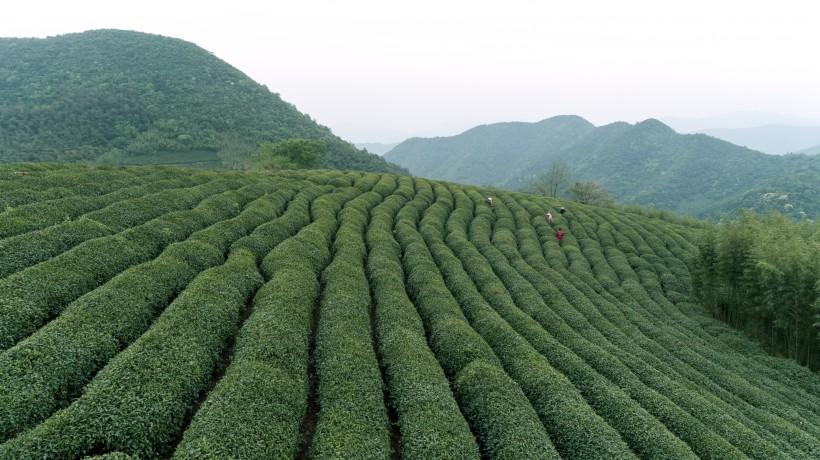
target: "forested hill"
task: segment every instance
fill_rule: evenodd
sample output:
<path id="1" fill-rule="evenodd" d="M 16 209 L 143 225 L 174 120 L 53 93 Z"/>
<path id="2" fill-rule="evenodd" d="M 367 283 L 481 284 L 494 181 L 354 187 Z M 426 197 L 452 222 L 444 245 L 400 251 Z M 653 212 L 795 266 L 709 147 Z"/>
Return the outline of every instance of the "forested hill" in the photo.
<path id="1" fill-rule="evenodd" d="M 535 123 L 509 122 L 478 126 L 456 136 L 431 138 L 410 138 L 383 155 L 390 161 L 408 168 L 413 174 L 465 183 L 513 188 L 518 184 L 524 183 L 526 177 L 533 172 L 546 168 L 562 151 L 596 129 L 593 124 L 578 116 L 559 116 Z"/>
<path id="2" fill-rule="evenodd" d="M 572 170 L 571 180 L 595 181 L 607 188 L 619 201 L 657 207 L 697 215 L 705 215 L 733 210 L 746 204 L 761 210 L 773 207 L 788 214 L 805 212 L 811 216 L 820 215 L 820 194 L 805 193 L 820 186 L 811 171 L 820 166 L 820 158 L 801 155 L 771 156 L 704 135 L 681 135 L 659 121 L 651 119 L 634 125 L 622 122 L 596 127 L 578 117 L 559 116 L 534 123 L 502 123 L 478 127 L 453 137 L 407 140 L 385 155 L 386 159 L 408 168 L 414 174 L 434 178 L 514 189 L 526 188 L 556 159 L 564 160 Z M 765 198 L 777 195 L 787 197 L 773 204 Z M 791 177 L 798 177 L 798 183 L 790 182 Z"/>
<path id="3" fill-rule="evenodd" d="M 398 172 L 402 170 L 345 142 L 266 88 L 204 49 L 183 40 L 142 33 L 116 30 L 98 30 L 43 39 L 1 38 L 0 46 L 0 161 L 63 161 L 100 160 L 148 163 L 180 158 L 216 160 L 231 166 L 240 166 L 261 142 L 273 142 L 293 137 L 324 140 L 328 146 L 320 161 L 323 167 Z"/>

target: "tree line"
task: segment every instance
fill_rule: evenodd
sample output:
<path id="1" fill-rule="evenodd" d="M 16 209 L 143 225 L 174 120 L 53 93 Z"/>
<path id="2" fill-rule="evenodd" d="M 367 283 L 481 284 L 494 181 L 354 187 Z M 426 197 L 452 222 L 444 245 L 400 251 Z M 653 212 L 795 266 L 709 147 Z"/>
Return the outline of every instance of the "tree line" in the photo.
<path id="1" fill-rule="evenodd" d="M 549 197 L 558 197 L 563 193 L 573 200 L 584 204 L 605 205 L 612 205 L 614 200 L 608 191 L 598 183 L 586 181 L 574 181 L 569 185 L 573 173 L 569 165 L 561 160 L 555 160 L 530 186 L 530 192 Z"/>
<path id="2" fill-rule="evenodd" d="M 796 222 L 778 214 L 770 214 L 763 217 L 747 212 L 732 220 L 724 221 L 708 230 L 701 244 L 692 279 L 695 296 L 718 318 L 758 339 L 769 351 L 777 355 L 792 358 L 813 369 L 820 369 L 820 224 L 808 221 Z"/>

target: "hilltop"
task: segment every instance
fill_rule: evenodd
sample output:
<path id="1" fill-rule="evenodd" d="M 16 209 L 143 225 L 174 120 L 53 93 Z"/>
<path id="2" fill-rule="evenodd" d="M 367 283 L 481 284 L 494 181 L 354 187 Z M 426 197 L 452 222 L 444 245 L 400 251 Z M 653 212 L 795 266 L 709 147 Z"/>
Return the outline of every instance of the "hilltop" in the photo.
<path id="1" fill-rule="evenodd" d="M 559 202 L 536 196 L 390 174 L 330 171 L 288 171 L 272 174 L 188 170 L 166 167 L 99 168 L 80 165 L 0 165 L 0 312 L 0 459 L 262 458 L 547 459 L 783 459 L 820 457 L 820 376 L 790 360 L 767 356 L 759 346 L 715 319 L 693 298 L 691 270 L 708 225 L 689 220 L 650 217 L 640 212 L 562 202 L 569 210 L 554 222 L 568 231 L 560 245 L 543 214 Z M 493 209 L 483 203 L 488 192 L 496 197 Z"/>
<path id="2" fill-rule="evenodd" d="M 558 116 L 535 123 L 501 123 L 477 127 L 452 137 L 407 140 L 386 154 L 384 158 L 407 168 L 415 175 L 513 189 L 525 188 L 556 159 L 567 162 L 573 172 L 572 180 L 595 181 L 604 186 L 621 202 L 655 207 L 700 216 L 735 210 L 749 193 L 789 193 L 776 186 L 801 172 L 807 187 L 817 187 L 809 172 L 820 164 L 820 158 L 802 155 L 774 156 L 761 153 L 701 134 L 681 135 L 654 118 L 634 124 L 621 122 L 595 127 L 578 116 Z M 814 212 L 820 208 L 820 196 L 793 196 L 788 208 L 780 208 L 784 213 Z"/>
<path id="3" fill-rule="evenodd" d="M 403 170 L 342 140 L 269 90 L 206 50 L 183 40 L 144 33 L 116 30 L 97 30 L 42 39 L 0 38 L 0 156 L 0 161 L 104 161 L 114 163 L 172 163 L 243 166 L 261 142 L 274 142 L 293 137 L 322 140 L 328 146 L 320 161 L 323 167 L 399 172 Z"/>
<path id="4" fill-rule="evenodd" d="M 465 183 L 513 188 L 524 184 L 532 173 L 546 168 L 561 152 L 594 130 L 595 126 L 578 116 L 558 116 L 537 123 L 509 122 L 478 126 L 452 137 L 414 138 L 403 141 L 383 156 L 388 160 L 406 167 L 416 175 Z"/>

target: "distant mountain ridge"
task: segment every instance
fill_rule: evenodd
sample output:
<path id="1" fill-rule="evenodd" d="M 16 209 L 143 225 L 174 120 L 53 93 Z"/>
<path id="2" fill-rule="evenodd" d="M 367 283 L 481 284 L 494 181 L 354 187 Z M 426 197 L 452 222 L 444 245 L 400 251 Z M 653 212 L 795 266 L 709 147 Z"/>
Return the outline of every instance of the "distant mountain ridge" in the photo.
<path id="1" fill-rule="evenodd" d="M 820 126 L 794 126 L 777 124 L 745 128 L 730 129 L 726 128 L 710 129 L 699 131 L 705 134 L 739 145 L 766 153 L 779 155 L 789 153 L 796 153 L 820 144 Z"/>
<path id="2" fill-rule="evenodd" d="M 546 168 L 555 155 L 595 129 L 594 125 L 578 116 L 559 116 L 535 123 L 519 122 L 508 122 L 477 126 L 453 137 L 413 138 L 406 140 L 384 155 L 391 162 L 402 163 L 417 175 L 442 178 L 448 180 L 483 185 L 491 185 L 515 188 L 528 182 L 532 171 Z"/>
<path id="3" fill-rule="evenodd" d="M 386 159 L 409 169 L 413 174 L 438 179 L 515 189 L 525 188 L 557 158 L 566 161 L 573 170 L 573 180 L 590 180 L 602 184 L 621 202 L 651 206 L 700 216 L 735 210 L 744 203 L 755 202 L 747 193 L 778 193 L 784 184 L 797 185 L 783 179 L 794 176 L 809 188 L 820 187 L 820 179 L 812 180 L 812 169 L 820 164 L 820 158 L 801 155 L 776 156 L 768 155 L 701 134 L 681 135 L 655 118 L 634 124 L 619 122 L 597 127 L 577 116 L 559 116 L 533 123 L 502 123 L 477 127 L 455 136 L 429 139 L 411 139 L 400 144 L 385 155 Z M 820 215 L 820 195 L 813 197 L 800 193 L 800 201 L 779 203 L 782 211 L 796 215 L 801 212 L 814 216 Z"/>
<path id="4" fill-rule="evenodd" d="M 799 153 L 809 155 L 820 155 L 820 144 L 819 144 L 812 147 L 804 149 L 798 152 L 796 153 Z"/>
<path id="5" fill-rule="evenodd" d="M 102 161 L 133 163 L 171 162 L 166 157 L 181 157 L 177 153 L 197 152 L 208 162 L 214 161 L 237 167 L 244 165 L 261 142 L 274 142 L 293 137 L 321 140 L 326 143 L 326 151 L 319 160 L 322 167 L 397 172 L 405 172 L 379 157 L 359 150 L 236 69 L 195 44 L 178 39 L 143 33 L 118 30 L 95 30 L 41 39 L 0 38 L 0 161 Z"/>
<path id="6" fill-rule="evenodd" d="M 737 112 L 719 114 L 710 116 L 685 118 L 681 117 L 661 117 L 660 120 L 678 132 L 684 134 L 696 133 L 711 129 L 741 129 L 772 125 L 803 126 L 820 126 L 820 119 L 802 117 L 783 113 L 765 112 L 741 111 Z"/>

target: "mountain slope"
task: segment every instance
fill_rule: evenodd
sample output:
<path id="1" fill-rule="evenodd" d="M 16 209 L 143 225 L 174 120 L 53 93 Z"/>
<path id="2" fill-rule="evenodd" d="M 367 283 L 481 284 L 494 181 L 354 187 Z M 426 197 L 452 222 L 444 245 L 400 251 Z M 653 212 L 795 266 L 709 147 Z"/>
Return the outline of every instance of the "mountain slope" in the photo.
<path id="1" fill-rule="evenodd" d="M 790 171 L 795 158 L 784 159 L 756 152 L 703 135 L 680 135 L 660 122 L 651 119 L 634 125 L 620 124 L 601 127 L 588 137 L 579 141 L 572 150 L 566 154 L 580 179 L 599 182 L 612 192 L 619 200 L 692 214 L 699 214 L 712 207 L 714 202 L 746 191 L 765 179 L 783 175 Z"/>
<path id="2" fill-rule="evenodd" d="M 522 176 L 531 171 L 546 168 L 551 158 L 586 134 L 593 130 L 594 126 L 582 118 L 574 116 L 560 116 L 534 123 L 512 122 L 478 126 L 456 136 L 432 138 L 413 138 L 406 140 L 385 154 L 385 159 L 401 165 L 422 176 L 476 184 L 509 186 L 520 182 Z"/>
<path id="3" fill-rule="evenodd" d="M 0 459 L 83 458 L 100 454 L 108 458 L 295 458 L 308 451 L 312 458 L 580 459 L 817 458 L 820 451 L 820 376 L 788 360 L 767 356 L 759 347 L 692 304 L 690 266 L 705 228 L 618 210 L 564 202 L 570 212 L 555 219 L 568 233 L 560 245 L 542 215 L 558 201 L 501 191 L 492 209 L 483 204 L 486 189 L 389 174 L 330 171 L 291 171 L 268 175 L 155 167 L 121 168 L 0 164 L 0 190 L 26 199 L 0 214 L 0 250 L 13 256 L 0 261 Z"/>
<path id="4" fill-rule="evenodd" d="M 634 125 L 621 122 L 596 128 L 576 118 L 574 124 L 583 128 L 563 132 L 566 136 L 549 137 L 542 134 L 559 118 L 551 118 L 535 124 L 517 123 L 515 132 L 510 132 L 506 124 L 479 127 L 483 135 L 479 142 L 469 142 L 465 135 L 469 132 L 448 138 L 411 140 L 401 144 L 384 157 L 408 168 L 414 174 L 435 178 L 516 189 L 526 187 L 554 160 L 561 159 L 569 164 L 573 172 L 572 180 L 587 180 L 599 182 L 621 202 L 645 205 L 698 215 L 703 215 L 713 211 L 717 202 L 739 201 L 741 196 L 766 180 L 788 176 L 820 164 L 820 159 L 797 155 L 781 157 L 763 154 L 704 135 L 680 135 L 659 121 L 650 119 Z M 820 197 L 805 196 L 799 206 L 814 209 L 820 205 Z M 479 168 L 489 160 L 493 162 L 484 168 Z"/>
<path id="5" fill-rule="evenodd" d="M 368 155 L 335 136 L 326 127 L 319 125 L 274 93 L 200 47 L 182 40 L 143 33 L 114 30 L 98 30 L 43 39 L 0 38 L 0 143 L 0 161 L 71 161 L 103 159 L 116 162 L 138 158 L 161 161 L 163 156 L 180 152 L 201 152 L 203 158 L 213 159 L 215 151 L 226 164 L 242 165 L 260 142 L 281 140 L 292 137 L 325 140 L 328 150 L 322 159 L 323 166 L 399 172 L 397 168 L 374 155 Z"/>
<path id="6" fill-rule="evenodd" d="M 816 219 L 820 214 L 820 161 L 818 163 L 785 175 L 764 180 L 747 191 L 716 204 L 713 211 L 706 214 L 717 216 L 723 213 L 733 214 L 740 209 L 751 209 L 759 213 L 775 211 L 796 219 L 808 218 Z"/>

